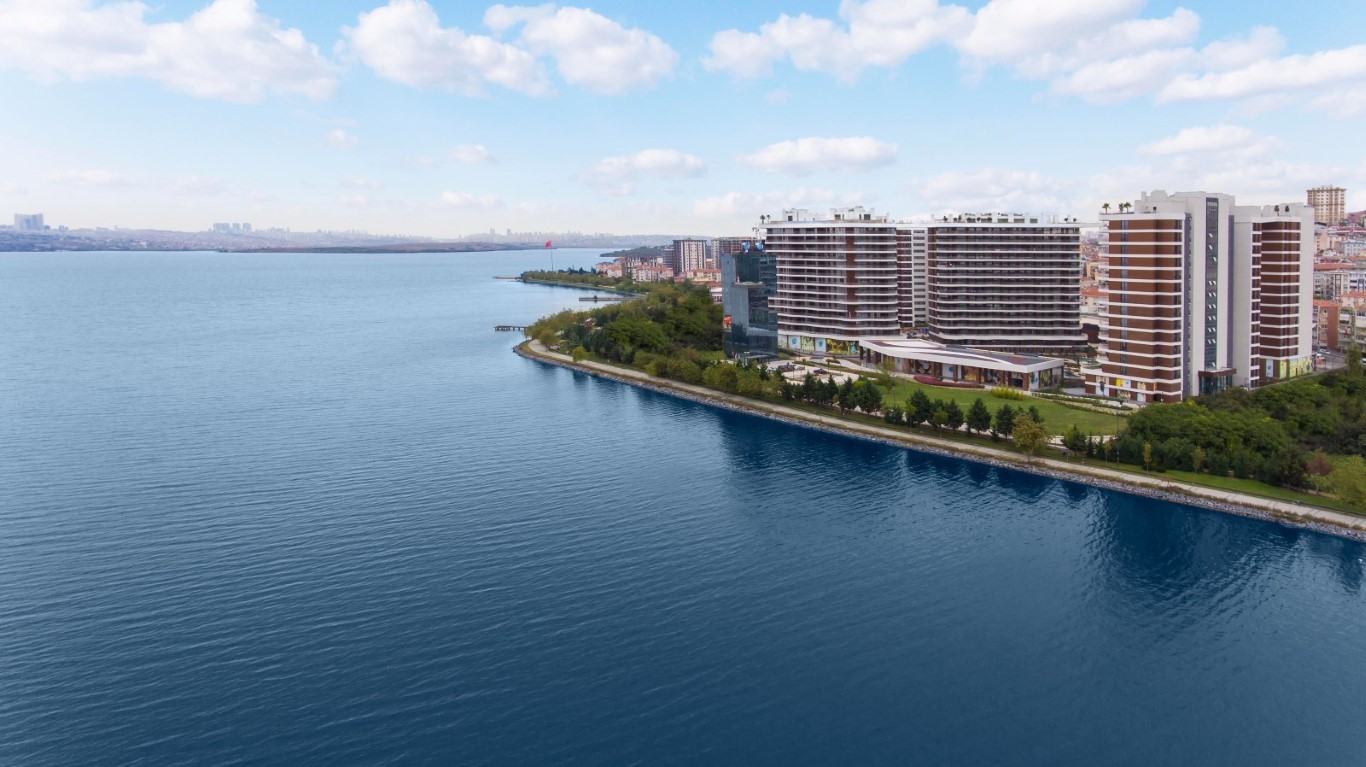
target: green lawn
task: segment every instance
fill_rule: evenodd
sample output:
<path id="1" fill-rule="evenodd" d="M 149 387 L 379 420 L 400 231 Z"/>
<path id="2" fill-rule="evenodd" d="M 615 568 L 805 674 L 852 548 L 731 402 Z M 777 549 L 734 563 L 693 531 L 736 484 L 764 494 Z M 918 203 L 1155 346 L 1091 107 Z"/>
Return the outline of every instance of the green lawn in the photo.
<path id="1" fill-rule="evenodd" d="M 1014 409 L 1036 407 L 1050 432 L 1057 434 L 1064 432 L 1074 423 L 1085 433 L 1096 435 L 1108 435 L 1116 433 L 1117 426 L 1122 425 L 1124 416 L 1071 408 L 1057 402 L 1037 397 L 1026 397 L 1020 400 L 999 398 L 991 394 L 989 389 L 965 389 L 931 386 L 898 378 L 897 384 L 884 398 L 885 405 L 898 405 L 904 407 L 915 390 L 920 388 L 932 400 L 940 399 L 957 402 L 965 413 L 976 399 L 981 398 L 993 414 L 1002 404 L 1010 404 Z"/>
<path id="2" fill-rule="evenodd" d="M 1270 486 L 1252 479 L 1241 479 L 1230 476 L 1221 477 L 1184 471 L 1168 470 L 1155 476 L 1169 476 L 1180 481 L 1271 498 L 1330 508 L 1357 515 L 1366 515 L 1366 510 L 1354 507 L 1335 498 L 1296 491 L 1292 489 Z"/>

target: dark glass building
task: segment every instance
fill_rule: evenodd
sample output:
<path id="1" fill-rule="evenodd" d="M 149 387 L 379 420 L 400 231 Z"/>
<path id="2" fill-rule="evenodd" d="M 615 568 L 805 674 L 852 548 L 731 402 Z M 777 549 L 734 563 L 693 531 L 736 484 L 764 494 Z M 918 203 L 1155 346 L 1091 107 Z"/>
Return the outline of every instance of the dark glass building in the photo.
<path id="1" fill-rule="evenodd" d="M 768 303 L 777 290 L 776 258 L 765 251 L 762 241 L 750 241 L 742 244 L 741 251 L 734 253 L 723 253 L 720 257 L 724 318 L 723 340 L 725 353 L 730 357 L 745 355 L 777 355 L 777 313 Z"/>

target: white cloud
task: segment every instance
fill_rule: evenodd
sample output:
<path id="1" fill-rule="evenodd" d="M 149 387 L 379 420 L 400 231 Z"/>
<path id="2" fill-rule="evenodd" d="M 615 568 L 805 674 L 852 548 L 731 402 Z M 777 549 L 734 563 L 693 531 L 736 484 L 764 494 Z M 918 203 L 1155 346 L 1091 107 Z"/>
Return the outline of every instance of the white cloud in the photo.
<path id="1" fill-rule="evenodd" d="M 743 217 L 757 221 L 758 215 L 793 207 L 823 205 L 830 205 L 839 202 L 846 204 L 855 204 L 861 200 L 862 193 L 850 193 L 841 198 L 829 189 L 800 187 L 792 190 L 757 194 L 753 193 L 731 192 L 698 200 L 693 203 L 693 214 L 701 218 L 720 219 Z"/>
<path id="2" fill-rule="evenodd" d="M 1246 127 L 1229 125 L 1191 127 L 1182 130 L 1173 136 L 1140 146 L 1138 154 L 1150 156 L 1163 156 L 1193 153 L 1213 153 L 1235 151 L 1246 154 L 1264 155 L 1279 143 L 1272 139 L 1262 137 Z"/>
<path id="3" fill-rule="evenodd" d="M 646 149 L 634 154 L 604 158 L 579 175 L 579 179 L 592 186 L 601 194 L 618 195 L 628 195 L 636 192 L 636 183 L 643 177 L 662 178 L 683 178 L 700 176 L 707 170 L 703 161 L 695 156 L 671 149 Z"/>
<path id="4" fill-rule="evenodd" d="M 453 148 L 449 153 L 450 159 L 463 164 L 487 164 L 493 161 L 491 154 L 487 148 L 480 144 L 461 144 Z"/>
<path id="5" fill-rule="evenodd" d="M 773 21 L 761 25 L 757 34 L 731 29 L 715 33 L 710 45 L 710 54 L 703 61 L 704 67 L 713 71 L 725 71 L 740 77 L 757 77 L 770 73 L 773 63 L 787 58 L 799 70 L 827 72 L 845 81 L 855 80 L 866 67 L 896 67 L 911 55 L 936 43 L 955 39 L 965 33 L 971 25 L 972 14 L 961 6 L 941 5 L 935 0 L 843 0 L 838 11 L 843 23 L 804 14 L 793 16 L 783 14 Z"/>
<path id="6" fill-rule="evenodd" d="M 256 102 L 270 92 L 324 99 L 331 96 L 337 85 L 336 69 L 299 30 L 282 27 L 279 20 L 259 13 L 254 0 L 216 0 L 184 21 L 148 24 L 144 19 L 149 7 L 137 1 L 97 3 L 93 0 L 0 0 L 0 68 L 23 70 L 45 82 L 66 78 L 79 81 L 108 77 L 138 77 L 158 81 L 166 87 L 198 97 L 241 102 Z"/>
<path id="7" fill-rule="evenodd" d="M 1155 94 L 1179 77 L 1192 76 L 1185 73 L 1243 66 L 1247 63 L 1275 55 L 1285 43 L 1277 30 L 1266 27 L 1259 27 L 1252 30 L 1246 38 L 1217 41 L 1199 49 L 1189 47 L 1173 48 L 1158 47 L 1144 52 L 1086 63 L 1055 79 L 1052 86 L 1054 92 L 1079 96 L 1093 102 L 1106 103 Z"/>
<path id="8" fill-rule="evenodd" d="M 1238 68 L 1223 72 L 1187 73 L 1178 77 L 1161 90 L 1158 97 L 1160 101 L 1180 101 L 1245 98 L 1277 93 L 1302 91 L 1331 85 L 1366 82 L 1366 44 L 1345 48 L 1319 52 L 1309 55 L 1294 55 L 1272 60 L 1262 59 L 1244 63 Z"/>
<path id="9" fill-rule="evenodd" d="M 1366 116 L 1366 86 L 1341 90 L 1335 90 L 1318 97 L 1311 102 L 1312 106 L 1340 118 L 1348 118 Z"/>
<path id="10" fill-rule="evenodd" d="M 173 192 L 184 195 L 211 196 L 222 194 L 225 190 L 224 182 L 220 179 L 194 176 L 175 181 L 170 187 Z"/>
<path id="11" fill-rule="evenodd" d="M 990 167 L 974 171 L 941 173 L 926 180 L 919 187 L 919 195 L 932 210 L 960 212 L 1011 212 L 1070 213 L 1074 202 L 1059 192 L 1074 187 L 1065 181 L 1035 172 Z"/>
<path id="12" fill-rule="evenodd" d="M 738 157 L 739 162 L 769 173 L 783 173 L 799 176 L 821 171 L 865 171 L 895 163 L 898 145 L 864 136 L 860 137 L 828 138 L 812 137 L 775 143 L 751 154 Z"/>
<path id="13" fill-rule="evenodd" d="M 107 170 L 99 169 L 90 169 L 88 170 L 71 170 L 54 172 L 49 177 L 51 181 L 59 184 L 84 188 L 116 188 L 130 186 L 130 181 L 124 177 Z"/>
<path id="14" fill-rule="evenodd" d="M 521 24 L 519 42 L 535 54 L 552 56 L 562 77 L 567 83 L 605 94 L 619 94 L 634 89 L 651 87 L 663 79 L 672 76 L 679 55 L 656 35 L 636 28 L 629 28 L 585 8 L 545 5 L 535 7 L 494 5 L 486 11 L 484 23 L 496 32 L 503 32 Z"/>
<path id="15" fill-rule="evenodd" d="M 495 195 L 478 195 L 467 192 L 444 191 L 440 196 L 439 201 L 446 206 L 462 209 L 487 210 L 502 206 L 502 200 Z"/>
<path id="16" fill-rule="evenodd" d="M 708 69 L 750 78 L 771 74 L 774 63 L 787 60 L 797 69 L 824 72 L 847 82 L 856 79 L 867 67 L 897 67 L 910 55 L 935 44 L 958 50 L 968 79 L 980 78 L 990 66 L 1001 66 L 1026 79 L 1048 81 L 1051 93 L 1103 103 L 1150 97 L 1158 101 L 1240 100 L 1244 108 L 1262 111 L 1295 103 L 1292 96 L 1310 96 L 1316 106 L 1345 115 L 1357 114 L 1359 98 L 1350 98 L 1345 109 L 1326 98 L 1328 87 L 1349 92 L 1366 81 L 1366 45 L 1282 57 L 1285 40 L 1277 29 L 1258 25 L 1244 35 L 1196 46 L 1202 22 L 1197 12 L 1178 7 L 1165 17 L 1142 18 L 1146 0 L 991 0 L 974 12 L 935 0 L 843 0 L 837 19 L 785 14 L 751 32 L 728 28 L 714 35 L 703 64 Z"/>
<path id="17" fill-rule="evenodd" d="M 1130 17 L 1144 5 L 1143 0 L 1091 0 L 1087 2 L 1069 2 L 1062 0 L 991 0 L 976 13 L 971 30 L 957 45 L 968 57 L 986 61 L 1017 62 L 1052 51 L 1067 51 L 1078 42 Z"/>
<path id="18" fill-rule="evenodd" d="M 337 198 L 337 204 L 344 207 L 355 208 L 365 208 L 370 207 L 372 200 L 368 195 L 360 194 L 355 195 L 342 195 Z"/>
<path id="19" fill-rule="evenodd" d="M 790 102 L 792 95 L 790 91 L 786 89 L 779 88 L 771 91 L 766 95 L 766 102 L 770 105 L 777 106 L 784 105 Z"/>
<path id="20" fill-rule="evenodd" d="M 377 191 L 385 188 L 383 183 L 362 177 L 355 177 L 343 181 L 341 184 L 342 187 L 355 190 L 368 190 Z"/>
<path id="21" fill-rule="evenodd" d="M 27 191 L 12 182 L 2 182 L 0 185 L 0 194 L 11 195 L 22 195 L 27 193 Z"/>
<path id="22" fill-rule="evenodd" d="M 328 145 L 334 148 L 341 149 L 348 149 L 356 147 L 359 143 L 359 139 L 351 133 L 341 129 L 333 129 L 326 134 L 325 139 Z"/>
<path id="23" fill-rule="evenodd" d="M 469 95 L 480 95 L 488 83 L 531 95 L 548 95 L 551 90 L 543 69 L 530 52 L 485 35 L 471 35 L 457 28 L 443 28 L 435 11 L 425 0 L 390 0 L 389 4 L 359 15 L 355 28 L 343 28 L 341 49 L 354 55 L 382 77 L 414 87 L 438 89 Z"/>

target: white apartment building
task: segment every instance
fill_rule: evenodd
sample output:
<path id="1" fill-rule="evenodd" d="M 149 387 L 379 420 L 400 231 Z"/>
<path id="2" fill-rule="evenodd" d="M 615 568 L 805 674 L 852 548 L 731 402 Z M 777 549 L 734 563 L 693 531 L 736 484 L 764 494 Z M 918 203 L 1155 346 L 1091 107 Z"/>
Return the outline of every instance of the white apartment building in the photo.
<path id="1" fill-rule="evenodd" d="M 1215 193 L 1154 191 L 1143 195 L 1120 213 L 1103 215 L 1108 279 L 1100 371 L 1089 381 L 1094 393 L 1142 402 L 1173 402 L 1192 395 L 1216 392 L 1231 385 L 1254 386 L 1306 372 L 1311 368 L 1313 222 L 1310 207 L 1294 204 L 1260 207 L 1236 207 L 1233 196 Z"/>
<path id="2" fill-rule="evenodd" d="M 924 328 L 927 323 L 927 290 L 928 228 L 922 224 L 911 225 L 899 224 L 897 228 L 898 246 L 898 280 L 899 322 L 903 330 Z"/>
<path id="3" fill-rule="evenodd" d="M 707 241 L 699 239 L 682 239 L 673 241 L 673 251 L 667 264 L 680 274 L 689 271 L 703 269 L 707 267 Z"/>
<path id="4" fill-rule="evenodd" d="M 1080 320 L 1080 290 L 1082 263 L 1078 223 L 1021 214 L 958 214 L 927 225 L 925 284 L 926 303 L 925 324 L 932 341 L 990 351 L 1056 356 L 1081 354 L 1087 344 Z"/>
<path id="5" fill-rule="evenodd" d="M 15 230 L 20 231 L 37 232 L 44 231 L 46 227 L 44 221 L 44 214 L 14 214 L 13 218 L 14 222 L 13 226 Z"/>
<path id="6" fill-rule="evenodd" d="M 800 209 L 785 210 L 781 218 L 766 223 L 765 250 L 776 258 L 777 289 L 769 304 L 778 314 L 779 349 L 817 354 L 856 355 L 860 350 L 859 341 L 866 338 L 900 338 L 898 291 L 898 229 L 885 218 L 859 206 L 833 210 L 828 218 L 817 219 Z"/>

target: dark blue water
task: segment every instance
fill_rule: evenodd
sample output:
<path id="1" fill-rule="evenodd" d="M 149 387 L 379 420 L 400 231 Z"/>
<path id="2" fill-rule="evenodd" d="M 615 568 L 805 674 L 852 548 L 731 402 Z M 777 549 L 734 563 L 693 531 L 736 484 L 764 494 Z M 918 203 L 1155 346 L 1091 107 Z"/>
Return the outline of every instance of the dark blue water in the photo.
<path id="1" fill-rule="evenodd" d="M 714 410 L 514 357 L 513 336 L 490 328 L 577 304 L 578 291 L 491 281 L 491 276 L 543 264 L 545 253 L 392 256 L 167 254 L 0 254 L 0 763 L 10 765 L 170 764 L 883 763 L 1030 765 L 1358 765 L 1366 763 L 1364 546 L 1350 541 L 866 443 Z M 592 262 L 592 253 L 559 251 L 556 264 Z"/>

